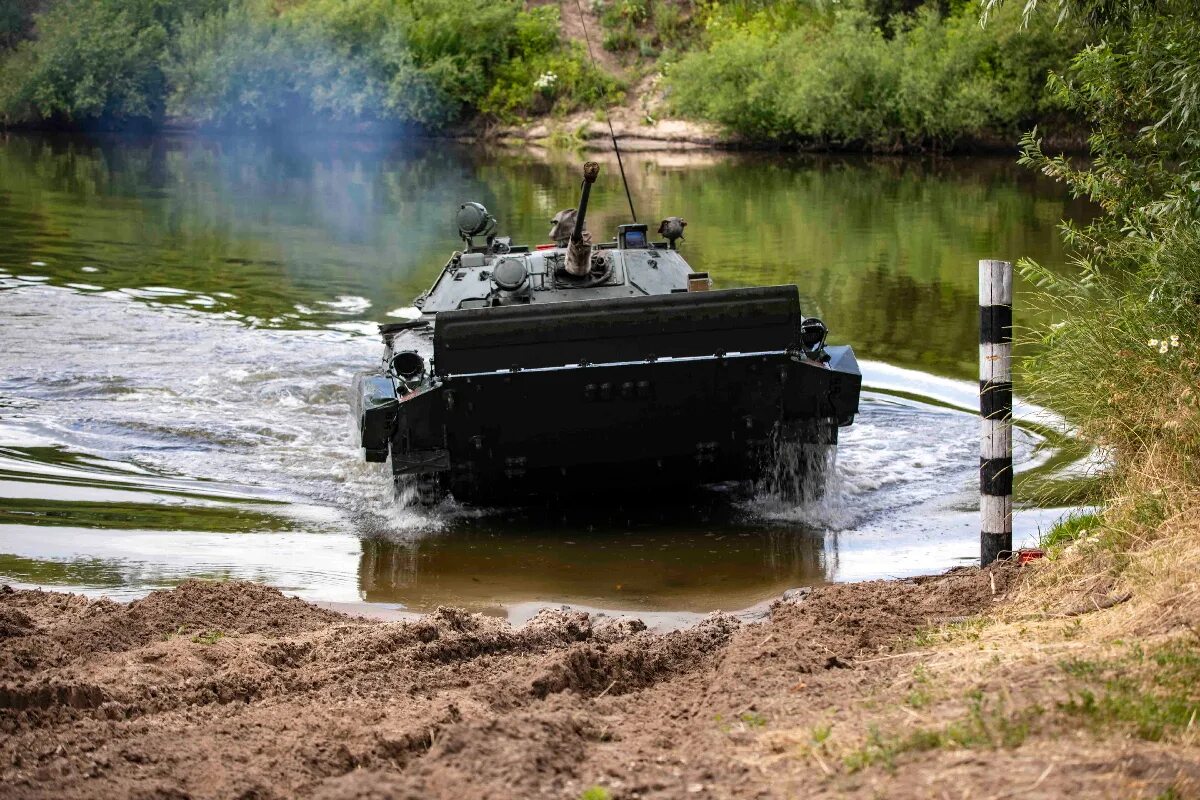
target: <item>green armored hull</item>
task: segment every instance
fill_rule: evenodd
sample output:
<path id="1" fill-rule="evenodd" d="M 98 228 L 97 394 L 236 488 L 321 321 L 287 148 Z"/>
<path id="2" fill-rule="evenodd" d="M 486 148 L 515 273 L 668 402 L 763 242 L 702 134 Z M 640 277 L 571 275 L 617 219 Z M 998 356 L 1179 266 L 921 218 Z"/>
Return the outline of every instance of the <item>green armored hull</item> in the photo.
<path id="1" fill-rule="evenodd" d="M 667 241 L 651 242 L 646 225 L 621 225 L 615 240 L 593 246 L 582 231 L 589 185 L 586 175 L 580 209 L 556 216 L 556 243 L 532 250 L 491 235 L 492 220 L 481 207 L 467 203 L 460 212 L 460 229 L 468 246 L 451 258 L 431 289 L 415 301 L 421 317 L 382 327 L 386 352 L 379 370 L 357 376 L 354 394 L 361 441 L 367 461 L 389 461 L 400 488 L 413 488 L 424 503 L 451 493 L 464 502 L 495 504 L 528 502 L 536 497 L 586 496 L 594 500 L 608 492 L 650 492 L 734 481 L 752 482 L 779 471 L 779 458 L 791 458 L 791 469 L 820 469 L 826 460 L 788 457 L 796 448 L 815 447 L 824 452 L 837 443 L 837 428 L 851 424 L 858 409 L 861 376 L 851 348 L 825 346 L 825 324 L 802 315 L 794 285 L 711 291 L 707 274 L 693 272 L 676 247 L 685 223 L 672 217 L 659 226 Z M 480 233 L 487 236 L 485 245 L 473 245 Z"/>

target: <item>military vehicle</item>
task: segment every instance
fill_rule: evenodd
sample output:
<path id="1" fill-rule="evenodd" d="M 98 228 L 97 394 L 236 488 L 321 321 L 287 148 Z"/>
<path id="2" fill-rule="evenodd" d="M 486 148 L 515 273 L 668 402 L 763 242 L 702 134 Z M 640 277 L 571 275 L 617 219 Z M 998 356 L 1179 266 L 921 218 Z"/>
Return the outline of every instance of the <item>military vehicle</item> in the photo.
<path id="1" fill-rule="evenodd" d="M 827 346 L 824 322 L 802 315 L 796 285 L 713 290 L 708 273 L 695 271 L 679 252 L 686 221 L 674 216 L 661 221 L 654 241 L 646 224 L 619 224 L 613 240 L 594 243 L 585 226 L 589 197 L 600 165 L 585 164 L 579 206 L 556 214 L 547 244 L 520 246 L 496 234 L 497 220 L 479 203 L 463 203 L 456 215 L 463 248 L 453 253 L 430 289 L 413 301 L 420 316 L 380 327 L 386 350 L 379 369 L 356 376 L 353 400 L 366 461 L 389 462 L 398 488 L 422 503 L 439 502 L 447 493 L 466 503 L 518 504 L 571 496 L 618 503 L 633 493 L 656 493 L 711 484 L 771 480 L 813 485 L 827 459 L 803 454 L 828 452 L 857 413 L 862 376 L 850 346 Z"/>

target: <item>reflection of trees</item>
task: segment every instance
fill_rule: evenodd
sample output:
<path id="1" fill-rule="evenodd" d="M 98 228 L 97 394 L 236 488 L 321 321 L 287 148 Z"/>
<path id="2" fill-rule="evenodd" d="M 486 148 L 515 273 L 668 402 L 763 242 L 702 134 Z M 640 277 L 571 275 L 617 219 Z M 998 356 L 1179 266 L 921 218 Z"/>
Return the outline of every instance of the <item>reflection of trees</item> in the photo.
<path id="1" fill-rule="evenodd" d="M 490 528 L 444 532 L 411 543 L 364 538 L 359 568 L 360 589 L 368 602 L 400 602 L 418 611 L 445 604 L 477 608 L 528 601 L 567 602 L 596 606 L 696 611 L 744 608 L 790 587 L 825 579 L 822 536 L 807 531 L 780 527 L 749 530 L 734 523 L 700 531 L 657 524 L 633 533 L 579 529 L 548 531 L 526 519 Z"/>
<path id="2" fill-rule="evenodd" d="M 415 583 L 418 575 L 418 545 L 414 543 L 399 543 L 378 539 L 363 539 L 361 543 L 362 551 L 359 567 L 359 582 L 360 590 L 367 602 L 395 596 L 397 591 Z"/>
<path id="3" fill-rule="evenodd" d="M 45 259 L 77 280 L 77 266 L 98 262 L 106 269 L 95 281 L 118 286 L 167 285 L 204 292 L 234 292 L 233 308 L 266 320 L 338 294 L 364 295 L 375 303 L 371 316 L 407 302 L 431 282 L 457 243 L 452 213 L 463 200 L 481 200 L 500 220 L 502 233 L 526 244 L 543 241 L 552 212 L 577 203 L 580 155 L 542 156 L 430 143 L 248 138 L 131 140 L 110 138 L 99 141 L 15 136 L 0 144 L 0 170 L 7 195 L 1 254 L 18 263 Z M 800 286 L 806 312 L 825 316 L 837 341 L 851 341 L 866 355 L 965 376 L 975 310 L 976 260 L 990 256 L 1032 256 L 1052 265 L 1063 261 L 1055 223 L 1065 213 L 1062 192 L 1000 158 L 933 161 L 881 158 L 633 154 L 627 169 L 644 222 L 677 213 L 690 220 L 684 254 L 725 286 L 793 282 Z M 589 225 L 597 239 L 607 239 L 629 214 L 611 158 L 593 197 Z"/>
<path id="4" fill-rule="evenodd" d="M 238 237 L 236 228 L 226 224 L 208 224 L 189 203 L 187 192 L 177 188 L 206 179 L 180 173 L 174 156 L 180 144 L 159 139 L 146 141 L 104 138 L 97 143 L 81 138 L 47 138 L 15 136 L 0 146 L 0 173 L 13 213 L 5 215 L 14 229 L 1 245 L 4 258 L 12 263 L 49 262 L 43 270 L 64 281 L 81 281 L 80 266 L 97 265 L 103 270 L 85 279 L 113 288 L 155 285 L 176 287 L 204 293 L 229 292 L 239 294 L 235 307 L 240 312 L 267 318 L 305 299 L 290 286 L 271 242 Z M 323 293 L 311 295 L 312 300 L 329 296 Z"/>
<path id="5" fill-rule="evenodd" d="M 826 316 L 835 327 L 837 340 L 864 344 L 857 348 L 860 355 L 930 371 L 962 375 L 977 369 L 978 303 L 976 291 L 934 283 L 922 285 L 906 274 L 890 274 L 879 268 L 865 269 L 857 281 L 839 281 L 818 295 L 826 302 L 821 305 L 834 308 Z M 824 283 L 833 283 L 824 272 L 821 277 Z"/>
<path id="6" fill-rule="evenodd" d="M 723 285 L 798 283 L 806 313 L 823 316 L 830 324 L 836 341 L 855 343 L 862 355 L 959 376 L 972 374 L 977 321 L 976 264 L 979 258 L 1032 256 L 1053 267 L 1064 262 L 1055 226 L 1064 213 L 1087 214 L 1084 208 L 1068 207 L 1060 189 L 1003 159 L 925 161 L 912 159 L 796 156 L 707 158 L 675 166 L 658 166 L 655 155 L 633 155 L 628 171 L 643 218 L 652 221 L 664 214 L 679 214 L 690 220 L 684 254 L 699 267 L 710 269 Z M 479 169 L 481 175 L 520 174 L 514 188 L 534 183 L 552 188 L 553 206 L 573 205 L 578 166 L 566 160 L 549 163 L 501 159 Z M 594 196 L 590 225 L 599 237 L 627 219 L 624 200 L 613 172 Z M 528 192 L 502 199 L 501 216 L 510 203 L 524 216 L 543 212 Z"/>

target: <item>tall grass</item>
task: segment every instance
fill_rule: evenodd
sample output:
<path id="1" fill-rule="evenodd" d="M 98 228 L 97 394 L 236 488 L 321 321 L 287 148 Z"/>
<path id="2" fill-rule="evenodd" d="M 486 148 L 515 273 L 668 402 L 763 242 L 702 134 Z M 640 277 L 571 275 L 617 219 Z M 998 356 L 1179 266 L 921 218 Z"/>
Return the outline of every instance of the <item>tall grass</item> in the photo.
<path id="1" fill-rule="evenodd" d="M 1164 232 L 1152 240 L 1129 238 L 1123 244 L 1121 256 L 1137 267 L 1085 273 L 1073 279 L 1057 278 L 1029 261 L 1022 265 L 1027 276 L 1039 282 L 1042 290 L 1030 298 L 1058 321 L 1038 331 L 1037 352 L 1027 360 L 1027 392 L 1063 413 L 1086 436 L 1111 453 L 1114 482 L 1156 493 L 1200 487 L 1200 230 L 1188 227 Z"/>
<path id="2" fill-rule="evenodd" d="M 1096 43 L 1079 51 L 1068 72 L 1053 76 L 1050 85 L 1060 103 L 1089 120 L 1092 160 L 1080 163 L 1045 153 L 1036 133 L 1025 139 L 1023 162 L 1065 183 L 1076 196 L 1089 197 L 1103 213 L 1083 228 L 1063 223 L 1063 234 L 1077 269 L 1064 279 L 1026 260 L 1021 269 L 1041 287 L 1031 300 L 1057 320 L 1033 331 L 1029 338 L 1038 345 L 1026 361 L 1027 390 L 1036 399 L 1062 412 L 1084 436 L 1104 448 L 1111 460 L 1098 547 L 1090 548 L 1094 569 L 1116 574 L 1141 563 L 1140 574 L 1158 585 L 1140 587 L 1141 592 L 1180 591 L 1195 575 L 1162 562 L 1161 553 L 1170 551 L 1175 564 L 1200 565 L 1200 546 L 1194 521 L 1200 512 L 1200 261 L 1200 47 L 1200 1 L 1164 0 L 1151 4 L 1136 0 L 1068 0 L 1062 11 L 1087 21 Z M 1023 11 L 1037 16 L 1037 4 L 1032 0 Z"/>

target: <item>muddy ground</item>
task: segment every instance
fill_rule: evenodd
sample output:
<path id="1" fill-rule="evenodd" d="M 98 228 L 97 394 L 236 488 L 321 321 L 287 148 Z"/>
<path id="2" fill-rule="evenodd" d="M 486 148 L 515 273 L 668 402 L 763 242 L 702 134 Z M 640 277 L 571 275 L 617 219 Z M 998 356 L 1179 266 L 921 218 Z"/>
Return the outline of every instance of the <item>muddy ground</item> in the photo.
<path id="1" fill-rule="evenodd" d="M 520 630 L 494 619 L 443 608 L 420 622 L 384 622 L 347 617 L 254 584 L 191 582 L 128 604 L 41 591 L 0 591 L 0 796 L 8 798 L 408 798 L 929 797 L 1151 797 L 1165 786 L 1195 787 L 1200 768 L 1168 746 L 1117 741 L 1083 744 L 1075 731 L 1050 729 L 1011 747 L 935 748 L 902 754 L 885 764 L 855 762 L 855 742 L 917 714 L 898 703 L 922 657 L 920 630 L 986 610 L 1004 597 L 1014 570 L 963 569 L 935 578 L 826 586 L 775 604 L 767 621 L 747 625 L 718 614 L 687 630 L 653 635 L 637 623 L 566 611 L 544 612 Z M 820 744 L 832 734 L 841 750 Z"/>

